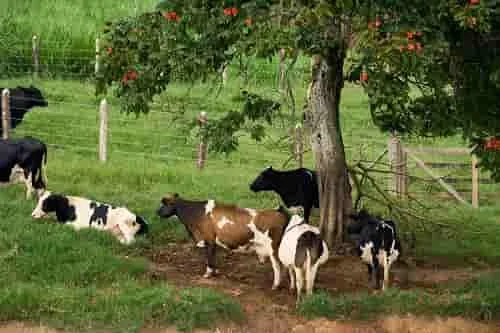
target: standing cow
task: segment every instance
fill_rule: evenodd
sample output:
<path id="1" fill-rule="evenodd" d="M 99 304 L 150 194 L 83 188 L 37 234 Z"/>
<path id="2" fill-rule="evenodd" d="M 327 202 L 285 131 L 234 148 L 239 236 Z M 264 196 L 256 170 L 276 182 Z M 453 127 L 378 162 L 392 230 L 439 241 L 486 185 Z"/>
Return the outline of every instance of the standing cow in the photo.
<path id="1" fill-rule="evenodd" d="M 304 211 L 304 219 L 308 223 L 312 208 L 319 208 L 319 193 L 316 172 L 305 168 L 301 168 L 288 171 L 281 171 L 275 170 L 271 167 L 267 167 L 252 183 L 249 188 L 254 192 L 267 191 L 275 191 L 281 198 L 287 208 L 292 209 L 302 207 Z"/>
<path id="2" fill-rule="evenodd" d="M 281 280 L 281 267 L 278 257 L 278 251 L 281 238 L 289 217 L 282 209 L 274 210 L 257 210 L 218 203 L 213 200 L 195 201 L 182 199 L 178 194 L 167 195 L 162 200 L 158 215 L 163 218 L 168 218 L 175 215 L 185 227 L 197 246 L 206 248 L 207 264 L 205 278 L 211 277 L 215 270 L 216 252 L 217 245 L 228 250 L 238 252 L 256 252 L 262 263 L 269 256 L 273 268 L 274 276 L 273 289 L 278 288 Z M 256 240 L 253 233 L 249 228 L 250 223 L 254 225 L 256 229 L 260 231 L 260 235 L 268 241 Z"/>
<path id="3" fill-rule="evenodd" d="M 372 280 L 374 274 L 376 290 L 380 288 L 380 282 L 383 278 L 382 290 L 388 287 L 390 269 L 393 263 L 398 259 L 402 252 L 401 245 L 396 229 L 396 225 L 393 221 L 380 219 L 370 215 L 366 210 L 362 210 L 350 216 L 355 222 L 347 226 L 347 233 L 359 240 L 358 241 L 357 251 L 361 259 L 368 267 L 369 280 Z"/>
<path id="4" fill-rule="evenodd" d="M 19 139 L 14 139 L 0 140 L 0 184 L 5 185 L 19 183 L 25 183 L 27 191 L 26 194 L 28 200 L 34 191 L 39 195 L 46 189 L 46 179 L 43 168 L 47 161 L 47 147 L 43 142 L 31 137 L 26 137 Z"/>
<path id="5" fill-rule="evenodd" d="M 17 87 L 12 89 L 8 88 L 10 93 L 10 97 L 9 101 L 11 122 L 10 123 L 11 129 L 14 129 L 23 119 L 26 113 L 30 111 L 31 108 L 36 107 L 47 107 L 48 103 L 43 96 L 41 91 L 37 88 L 32 86 L 28 87 Z M 3 130 L 3 125 L 0 121 L 0 137 L 2 136 Z M 2 108 L 0 105 L 0 115 L 2 112 Z M 4 90 L 4 88 L 0 88 L 0 92 Z"/>

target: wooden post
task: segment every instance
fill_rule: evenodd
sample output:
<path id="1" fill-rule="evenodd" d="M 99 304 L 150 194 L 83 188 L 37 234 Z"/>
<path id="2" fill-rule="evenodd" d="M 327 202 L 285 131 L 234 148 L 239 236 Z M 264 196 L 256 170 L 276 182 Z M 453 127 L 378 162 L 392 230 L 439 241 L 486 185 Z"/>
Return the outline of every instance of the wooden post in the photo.
<path id="1" fill-rule="evenodd" d="M 9 138 L 10 126 L 10 108 L 9 101 L 10 93 L 8 89 L 4 89 L 2 92 L 1 107 L 2 105 L 2 112 L 1 116 L 2 120 L 2 137 L 3 139 L 7 139 Z"/>
<path id="2" fill-rule="evenodd" d="M 475 208 L 479 208 L 479 176 L 478 161 L 477 157 L 474 153 L 471 157 L 471 161 L 472 175 L 472 196 L 471 200 L 472 202 L 472 206 Z"/>
<path id="3" fill-rule="evenodd" d="M 283 93 L 285 89 L 286 69 L 286 62 L 285 64 L 286 56 L 286 50 L 282 47 L 279 51 L 279 67 L 278 82 L 278 86 L 279 90 Z"/>
<path id="4" fill-rule="evenodd" d="M 229 78 L 229 64 L 225 64 L 222 73 L 222 81 L 224 87 L 226 85 Z"/>
<path id="5" fill-rule="evenodd" d="M 408 193 L 408 183 L 409 179 L 407 175 L 407 152 L 403 149 L 401 144 L 400 143 L 401 149 L 400 172 L 401 186 L 400 184 L 401 194 L 405 199 L 407 197 Z"/>
<path id="6" fill-rule="evenodd" d="M 390 169 L 392 175 L 391 180 L 389 183 L 389 189 L 390 193 L 399 197 L 401 196 L 401 164 L 402 159 L 401 156 L 402 150 L 400 140 L 393 134 L 389 142 L 388 146 L 389 156 L 389 160 L 391 171 Z"/>
<path id="7" fill-rule="evenodd" d="M 32 41 L 32 49 L 33 69 L 33 78 L 36 79 L 39 77 L 40 54 L 39 47 L 39 40 L 37 36 L 33 34 Z"/>
<path id="8" fill-rule="evenodd" d="M 96 38 L 95 45 L 95 53 L 96 51 L 95 60 L 95 75 L 97 76 L 100 71 L 100 39 L 98 38 Z"/>
<path id="9" fill-rule="evenodd" d="M 295 156 L 296 160 L 298 163 L 298 167 L 301 168 L 303 167 L 304 144 L 303 137 L 303 128 L 301 123 L 297 123 L 296 127 L 295 128 Z"/>
<path id="10" fill-rule="evenodd" d="M 99 113 L 100 119 L 99 142 L 99 160 L 103 162 L 107 161 L 107 143 L 108 121 L 108 105 L 106 99 L 103 99 L 100 104 Z"/>
<path id="11" fill-rule="evenodd" d="M 197 166 L 200 170 L 204 168 L 207 155 L 207 144 L 206 144 L 204 135 L 202 133 L 200 142 L 198 148 L 198 153 Z M 205 112 L 201 112 L 198 118 L 200 128 L 201 132 L 205 126 L 208 120 L 207 113 Z"/>

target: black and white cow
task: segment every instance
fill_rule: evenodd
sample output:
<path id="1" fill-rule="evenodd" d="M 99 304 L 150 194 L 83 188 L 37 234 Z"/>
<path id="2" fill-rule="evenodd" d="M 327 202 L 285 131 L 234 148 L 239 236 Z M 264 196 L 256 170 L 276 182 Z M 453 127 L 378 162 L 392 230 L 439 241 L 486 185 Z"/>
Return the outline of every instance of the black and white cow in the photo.
<path id="1" fill-rule="evenodd" d="M 376 290 L 380 288 L 380 281 L 382 278 L 382 273 L 381 269 L 383 269 L 383 280 L 382 289 L 385 290 L 389 283 L 389 273 L 391 265 L 398 259 L 402 252 L 401 245 L 397 233 L 394 221 L 380 219 L 370 215 L 366 210 L 361 210 L 359 213 L 349 215 L 355 222 L 347 226 L 347 232 L 357 238 L 357 246 L 358 254 L 363 262 L 367 264 L 370 282 L 374 274 Z"/>
<path id="2" fill-rule="evenodd" d="M 316 172 L 305 168 L 301 168 L 288 171 L 280 171 L 272 169 L 272 167 L 268 167 L 251 183 L 250 188 L 253 192 L 268 191 L 274 191 L 280 196 L 286 206 L 290 209 L 301 207 L 304 209 L 304 218 L 306 222 L 309 222 L 310 213 L 313 207 L 319 208 L 319 196 L 317 178 Z"/>
<path id="3" fill-rule="evenodd" d="M 47 107 L 48 103 L 43 96 L 41 92 L 38 88 L 32 86 L 28 87 L 21 87 L 19 86 L 15 88 L 8 88 L 10 93 L 10 97 L 9 101 L 10 107 L 11 129 L 14 129 L 23 119 L 25 115 L 31 108 L 36 107 Z M 0 138 L 3 132 L 3 126 L 0 122 Z M 2 107 L 0 105 L 0 115 L 2 111 Z M 5 88 L 0 88 L 1 93 Z"/>
<path id="4" fill-rule="evenodd" d="M 36 191 L 39 196 L 46 188 L 46 180 L 43 168 L 47 161 L 47 147 L 43 142 L 31 137 L 24 137 L 26 138 L 14 139 L 0 140 L 0 184 L 5 185 L 19 183 L 25 183 L 27 190 L 26 197 L 30 198 L 31 194 Z"/>
<path id="5" fill-rule="evenodd" d="M 143 218 L 131 212 L 126 207 L 116 207 L 80 197 L 68 196 L 62 194 L 52 193 L 47 191 L 41 195 L 36 207 L 32 213 L 32 217 L 38 219 L 48 216 L 51 213 L 55 213 L 57 221 L 63 224 L 67 224 L 71 226 L 76 230 L 87 228 L 91 228 L 111 232 L 122 244 L 129 244 L 133 242 L 135 235 L 147 233 L 148 228 L 148 224 Z"/>

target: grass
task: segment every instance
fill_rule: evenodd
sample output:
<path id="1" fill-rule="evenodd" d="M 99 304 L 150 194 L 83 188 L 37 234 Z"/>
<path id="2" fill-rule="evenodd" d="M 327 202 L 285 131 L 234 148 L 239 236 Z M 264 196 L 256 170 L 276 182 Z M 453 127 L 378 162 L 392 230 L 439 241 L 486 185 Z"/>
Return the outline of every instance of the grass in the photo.
<path id="1" fill-rule="evenodd" d="M 403 290 L 389 289 L 386 293 L 370 294 L 365 292 L 353 295 L 346 295 L 334 298 L 326 292 L 320 291 L 307 298 L 299 305 L 298 312 L 308 318 L 323 317 L 334 319 L 358 319 L 363 320 L 372 319 L 384 315 L 392 315 L 414 313 L 425 315 L 450 317 L 455 316 L 461 316 L 478 320 L 500 320 L 500 288 L 497 282 L 500 277 L 500 273 L 496 272 L 469 282 L 464 286 L 456 287 L 444 287 L 440 290 L 431 292 L 417 289 L 411 290 Z"/>

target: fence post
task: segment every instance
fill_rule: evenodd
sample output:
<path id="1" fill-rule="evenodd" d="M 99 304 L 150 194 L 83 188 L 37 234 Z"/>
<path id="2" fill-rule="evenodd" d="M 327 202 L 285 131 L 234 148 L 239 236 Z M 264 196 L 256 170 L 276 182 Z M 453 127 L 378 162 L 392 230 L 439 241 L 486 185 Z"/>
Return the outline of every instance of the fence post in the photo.
<path id="1" fill-rule="evenodd" d="M 472 154 L 471 158 L 472 176 L 472 206 L 475 208 L 479 208 L 479 177 L 478 160 L 476 155 Z"/>
<path id="2" fill-rule="evenodd" d="M 8 89 L 3 89 L 2 94 L 1 104 L 2 108 L 2 112 L 1 116 L 2 120 L 2 137 L 3 139 L 7 139 L 9 138 L 10 126 L 10 108 L 9 101 L 10 93 Z"/>
<path id="3" fill-rule="evenodd" d="M 96 38 L 95 43 L 95 50 L 96 54 L 95 55 L 95 71 L 96 77 L 100 71 L 100 39 L 98 38 Z"/>
<path id="4" fill-rule="evenodd" d="M 391 170 L 392 178 L 389 184 L 389 191 L 395 195 L 401 197 L 403 193 L 403 182 L 406 181 L 402 171 L 403 160 L 402 153 L 402 149 L 400 140 L 394 135 L 392 135 L 389 141 L 389 145 L 388 149 L 389 153 L 389 161 Z"/>
<path id="5" fill-rule="evenodd" d="M 103 99 L 100 104 L 99 113 L 100 120 L 99 139 L 99 160 L 103 162 L 107 161 L 107 143 L 108 121 L 108 105 L 106 99 Z"/>
<path id="6" fill-rule="evenodd" d="M 282 47 L 279 51 L 279 66 L 278 83 L 278 87 L 279 89 L 282 94 L 285 89 L 286 69 L 286 62 L 285 64 L 286 56 L 286 50 Z"/>
<path id="7" fill-rule="evenodd" d="M 297 123 L 297 124 L 295 128 L 295 157 L 298 163 L 299 168 L 303 167 L 304 144 L 303 137 L 303 128 L 301 123 Z"/>
<path id="8" fill-rule="evenodd" d="M 222 73 L 222 81 L 224 87 L 226 85 L 229 78 L 229 64 L 225 64 Z"/>
<path id="9" fill-rule="evenodd" d="M 197 166 L 200 170 L 204 168 L 207 155 L 207 145 L 205 141 L 205 137 L 203 133 L 202 133 L 200 141 L 198 148 L 198 153 Z M 206 125 L 208 120 L 207 113 L 203 111 L 204 112 L 201 112 L 198 118 L 199 125 L 200 127 L 200 131 L 203 131 L 203 129 Z"/>
<path id="10" fill-rule="evenodd" d="M 39 77 L 40 54 L 39 45 L 39 40 L 37 36 L 33 34 L 32 41 L 32 49 L 33 69 L 33 78 L 36 79 Z"/>

